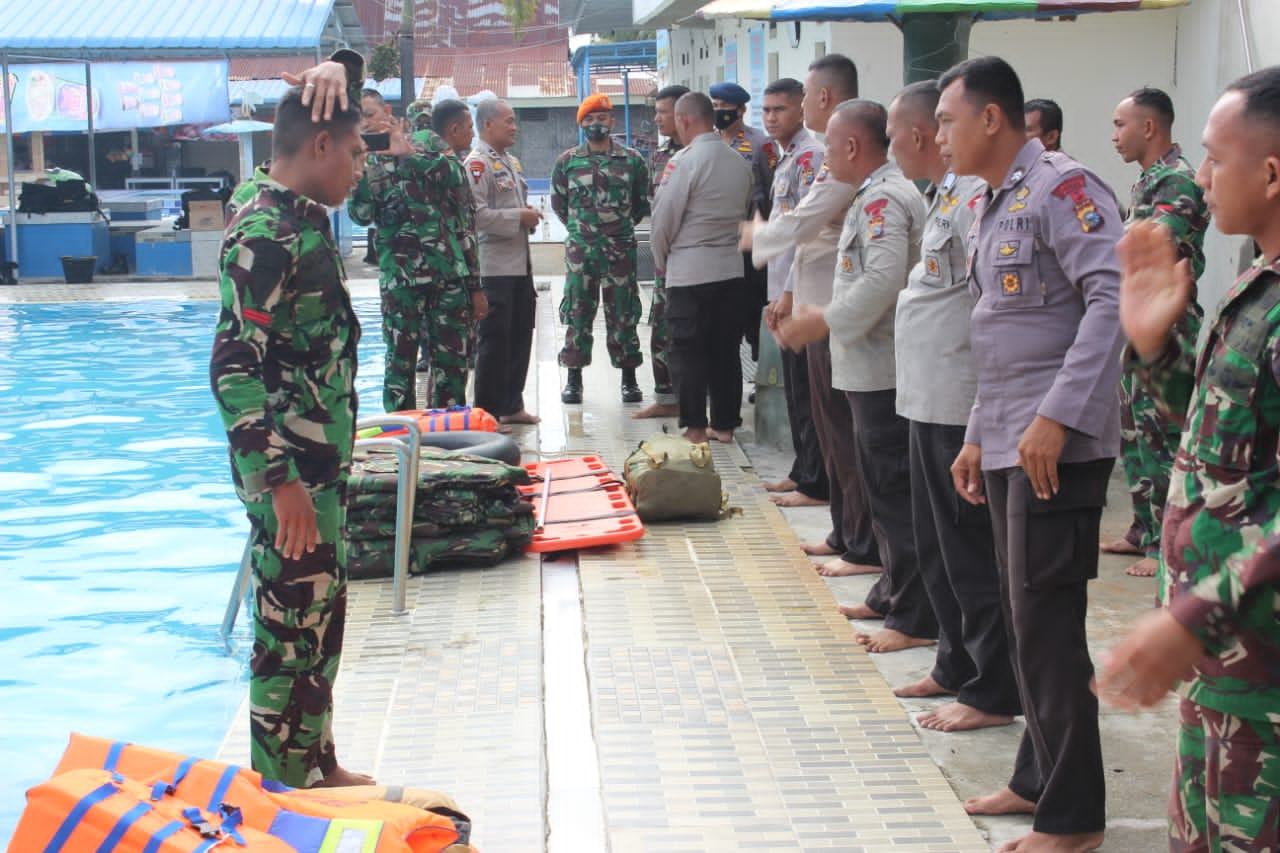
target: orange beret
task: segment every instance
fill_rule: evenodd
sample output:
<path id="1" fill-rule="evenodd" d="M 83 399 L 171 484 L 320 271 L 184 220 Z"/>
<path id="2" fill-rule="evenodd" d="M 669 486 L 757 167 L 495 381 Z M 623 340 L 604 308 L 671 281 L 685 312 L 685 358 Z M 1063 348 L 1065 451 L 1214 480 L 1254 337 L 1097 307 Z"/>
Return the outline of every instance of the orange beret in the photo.
<path id="1" fill-rule="evenodd" d="M 580 105 L 577 112 L 577 120 L 579 123 L 588 115 L 594 112 L 610 112 L 612 109 L 611 101 L 606 95 L 598 93 L 588 96 Z"/>

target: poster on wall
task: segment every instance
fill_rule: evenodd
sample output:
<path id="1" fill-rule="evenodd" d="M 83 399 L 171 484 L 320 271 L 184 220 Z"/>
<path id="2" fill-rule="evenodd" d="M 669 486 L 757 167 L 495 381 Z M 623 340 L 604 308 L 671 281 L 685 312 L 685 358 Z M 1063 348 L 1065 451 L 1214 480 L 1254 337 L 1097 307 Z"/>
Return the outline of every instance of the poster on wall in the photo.
<path id="1" fill-rule="evenodd" d="M 668 30 L 658 30 L 655 35 L 656 69 L 660 72 L 666 69 L 670 63 L 670 35 Z"/>
<path id="2" fill-rule="evenodd" d="M 747 119 L 748 124 L 759 127 L 762 123 L 763 94 L 766 86 L 765 25 L 760 24 L 748 27 L 749 69 L 748 91 L 751 97 Z"/>
<path id="3" fill-rule="evenodd" d="M 92 64 L 90 93 L 84 63 L 54 63 L 11 66 L 7 82 L 13 110 L 12 131 L 19 133 L 34 131 L 86 131 L 89 115 L 92 109 L 94 129 L 106 131 L 179 124 L 220 122 L 230 117 L 227 83 L 227 61 L 189 62 L 121 62 Z M 9 123 L 0 101 L 0 127 L 7 129 Z"/>
<path id="4" fill-rule="evenodd" d="M 738 59 L 736 38 L 726 38 L 724 45 L 724 66 L 722 80 L 724 82 L 737 82 Z"/>

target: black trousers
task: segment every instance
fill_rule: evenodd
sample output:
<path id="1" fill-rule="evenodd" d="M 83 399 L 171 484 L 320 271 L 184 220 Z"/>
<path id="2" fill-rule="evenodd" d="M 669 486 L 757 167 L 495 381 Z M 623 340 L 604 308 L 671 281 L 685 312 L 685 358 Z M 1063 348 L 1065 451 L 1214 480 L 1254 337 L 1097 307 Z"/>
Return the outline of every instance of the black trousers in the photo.
<path id="1" fill-rule="evenodd" d="M 1088 687 L 1094 672 L 1086 639 L 1087 582 L 1097 574 L 1100 518 L 1114 458 L 1059 465 L 1059 493 L 1046 502 L 1036 498 L 1021 467 L 984 472 L 988 505 L 992 521 L 1012 657 L 1026 721 L 1009 786 L 1017 795 L 1037 803 L 1033 826 L 1039 832 L 1066 834 L 1103 831 L 1105 824 L 1105 786 L 1098 726 L 1098 701 Z"/>
<path id="2" fill-rule="evenodd" d="M 752 261 L 750 252 L 743 252 L 745 289 L 747 294 L 742 319 L 742 338 L 750 344 L 752 361 L 758 361 L 761 311 L 768 302 L 768 268 L 756 269 Z"/>
<path id="3" fill-rule="evenodd" d="M 828 500 L 830 490 L 825 465 L 816 431 L 810 393 L 808 357 L 804 350 L 798 353 L 784 348 L 781 353 L 788 416 L 795 458 L 788 478 L 797 484 L 797 491 L 808 497 L 820 500 Z"/>
<path id="4" fill-rule="evenodd" d="M 949 469 L 964 443 L 965 427 L 910 421 L 910 472 L 914 530 L 920 574 L 938 624 L 938 647 L 932 676 L 939 685 L 955 692 L 960 703 L 991 714 L 1014 715 L 1022 713 L 1009 650 L 990 516 L 985 507 L 972 505 L 957 495 Z"/>
<path id="5" fill-rule="evenodd" d="M 733 430 L 741 424 L 742 376 L 739 348 L 746 298 L 743 279 L 734 279 L 689 286 L 667 288 L 667 318 L 670 337 L 670 370 L 679 408 L 679 426 L 699 429 L 708 427 L 707 402 L 710 397 L 710 428 L 717 430 Z"/>
<path id="6" fill-rule="evenodd" d="M 849 563 L 876 566 L 881 565 L 880 551 L 872 525 L 864 479 L 861 473 L 855 444 L 852 415 L 844 392 L 833 388 L 829 341 L 825 339 L 807 345 L 811 401 L 814 423 L 829 482 L 830 512 L 832 531 L 826 543 Z"/>
<path id="7" fill-rule="evenodd" d="M 920 575 L 913 530 L 909 457 L 909 426 L 907 421 L 896 413 L 896 390 L 845 393 L 853 422 L 853 431 L 860 469 L 866 488 L 871 518 L 884 570 L 866 597 L 866 604 L 884 617 L 884 626 L 917 638 L 937 638 L 938 627 Z"/>
<path id="8" fill-rule="evenodd" d="M 477 325 L 477 353 L 475 373 L 475 404 L 496 417 L 514 414 L 524 410 L 523 392 L 530 360 L 533 332 L 536 319 L 536 295 L 531 275 L 482 277 L 481 283 L 489 306 L 487 316 Z"/>

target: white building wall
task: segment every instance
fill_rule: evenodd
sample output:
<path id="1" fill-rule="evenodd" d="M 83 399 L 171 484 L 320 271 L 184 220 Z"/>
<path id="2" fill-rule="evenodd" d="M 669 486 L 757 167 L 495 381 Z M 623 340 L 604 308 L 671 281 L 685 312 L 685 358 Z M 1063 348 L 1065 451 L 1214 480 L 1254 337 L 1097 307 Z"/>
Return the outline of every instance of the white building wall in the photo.
<path id="1" fill-rule="evenodd" d="M 1248 46 L 1254 69 L 1280 63 L 1280 0 L 1195 0 L 1180 9 L 1084 15 L 1075 20 L 984 22 L 975 23 L 970 37 L 970 56 L 999 54 L 1019 71 L 1027 98 L 1046 97 L 1059 101 L 1064 110 L 1064 149 L 1099 174 L 1125 203 L 1139 167 L 1121 162 L 1111 145 L 1111 116 L 1116 103 L 1134 89 L 1147 84 L 1169 91 L 1176 108 L 1175 136 L 1194 165 L 1204 156 L 1199 140 L 1206 117 L 1225 85 L 1248 71 L 1241 24 L 1241 5 L 1249 35 Z M 838 52 L 851 56 L 859 67 L 862 96 L 886 102 L 902 87 L 903 37 L 893 24 L 831 23 L 803 22 L 797 46 L 793 46 L 789 23 L 766 26 L 766 66 L 771 78 L 788 76 L 803 80 L 808 64 L 821 53 Z M 671 63 L 663 72 L 663 83 L 681 83 L 701 91 L 724 78 L 725 44 L 730 38 L 737 42 L 737 81 L 749 89 L 748 27 L 762 24 L 749 21 L 716 21 L 714 27 L 671 31 Z M 1201 282 L 1201 301 L 1211 313 L 1252 249 L 1241 239 L 1224 237 L 1212 229 L 1206 241 L 1207 271 Z"/>

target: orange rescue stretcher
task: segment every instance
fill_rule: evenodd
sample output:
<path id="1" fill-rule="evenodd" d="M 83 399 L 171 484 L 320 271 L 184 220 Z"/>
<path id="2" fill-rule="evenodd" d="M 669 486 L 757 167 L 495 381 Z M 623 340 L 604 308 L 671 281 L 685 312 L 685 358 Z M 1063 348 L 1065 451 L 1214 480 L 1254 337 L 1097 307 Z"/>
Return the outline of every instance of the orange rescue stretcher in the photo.
<path id="1" fill-rule="evenodd" d="M 538 553 L 579 549 L 634 540 L 644 536 L 644 527 L 627 493 L 625 484 L 598 456 L 588 455 L 543 461 L 524 465 L 535 482 L 518 488 L 522 495 L 533 502 L 537 521 L 533 538 L 526 551 Z"/>

